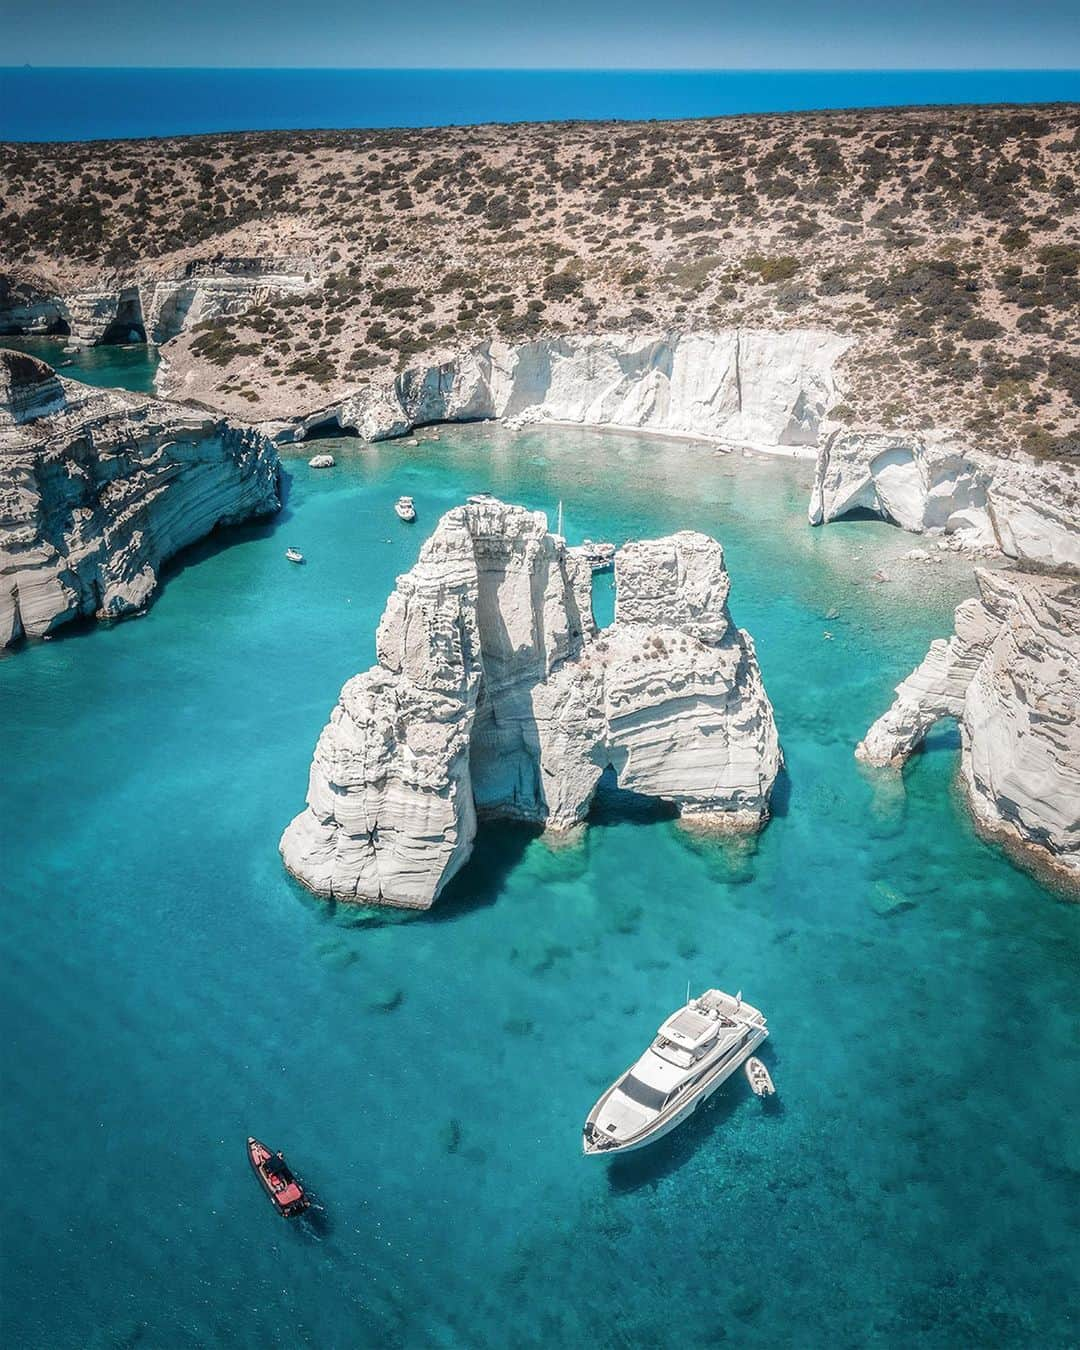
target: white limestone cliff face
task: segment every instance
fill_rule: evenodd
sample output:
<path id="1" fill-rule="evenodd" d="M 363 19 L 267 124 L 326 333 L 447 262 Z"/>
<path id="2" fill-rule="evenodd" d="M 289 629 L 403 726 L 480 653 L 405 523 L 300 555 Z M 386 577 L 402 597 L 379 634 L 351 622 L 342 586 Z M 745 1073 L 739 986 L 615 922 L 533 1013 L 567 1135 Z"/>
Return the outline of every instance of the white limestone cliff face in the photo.
<path id="1" fill-rule="evenodd" d="M 441 365 L 408 369 L 388 385 L 374 385 L 303 420 L 300 430 L 334 423 L 371 441 L 400 435 L 423 423 L 497 418 L 634 429 L 719 440 L 770 449 L 816 447 L 820 422 L 836 396 L 833 366 L 850 340 L 823 330 L 768 331 L 743 329 L 692 333 L 647 333 L 545 338 L 516 345 L 490 340 Z"/>
<path id="2" fill-rule="evenodd" d="M 745 830 L 761 827 L 781 759 L 773 717 L 749 637 L 732 626 L 726 607 L 728 580 L 719 544 L 690 533 L 623 548 L 615 565 L 620 607 L 614 626 L 597 634 L 589 606 L 588 565 L 548 531 L 544 516 L 489 499 L 447 512 L 388 602 L 377 636 L 378 666 L 348 682 L 316 746 L 306 807 L 285 830 L 280 847 L 287 868 L 316 893 L 350 900 L 427 908 L 470 854 L 478 816 L 513 818 L 564 830 L 584 819 L 603 770 L 612 767 L 625 787 L 673 800 L 685 814 Z"/>
<path id="3" fill-rule="evenodd" d="M 138 276 L 51 295 L 46 286 L 0 277 L 0 334 L 69 332 L 74 341 L 93 345 L 105 342 L 148 342 L 160 344 L 206 321 L 236 316 L 262 301 L 306 293 L 315 284 L 302 260 L 247 259 L 188 267 L 178 276 Z"/>
<path id="4" fill-rule="evenodd" d="M 901 765 L 937 719 L 950 715 L 959 718 L 962 743 L 961 770 L 975 821 L 987 832 L 1021 848 L 1021 858 L 1050 868 L 1080 888 L 1080 581 L 1070 577 L 977 570 L 980 598 L 964 602 L 956 611 L 956 633 L 947 643 L 935 641 L 924 663 L 898 687 L 895 703 L 871 728 L 855 752 L 864 762 L 881 765 Z"/>
<path id="5" fill-rule="evenodd" d="M 1018 560 L 1043 566 L 1080 568 L 1080 476 L 1069 463 L 1040 461 L 1021 454 L 1006 460 L 957 450 L 944 436 L 834 430 L 828 433 L 818 453 L 815 480 L 808 513 L 811 525 L 825 524 L 857 509 L 867 510 L 914 533 L 944 532 L 956 536 L 965 546 L 997 549 Z"/>
<path id="6" fill-rule="evenodd" d="M 41 636 L 80 614 L 112 619 L 141 610 L 153 596 L 162 562 L 220 525 L 239 522 L 277 510 L 277 456 L 271 443 L 261 433 L 195 409 L 121 391 L 101 390 L 58 378 L 52 368 L 35 358 L 0 349 L 0 646 L 25 635 Z"/>

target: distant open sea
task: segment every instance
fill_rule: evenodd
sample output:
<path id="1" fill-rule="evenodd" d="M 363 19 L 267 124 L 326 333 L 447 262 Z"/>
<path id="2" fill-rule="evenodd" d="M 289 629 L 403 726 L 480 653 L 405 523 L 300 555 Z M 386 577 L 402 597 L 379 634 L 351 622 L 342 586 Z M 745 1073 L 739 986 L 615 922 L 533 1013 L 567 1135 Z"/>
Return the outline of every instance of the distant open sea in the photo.
<path id="1" fill-rule="evenodd" d="M 51 141 L 133 138 L 243 130 L 402 127 L 550 120 L 661 119 L 851 107 L 1080 100 L 1080 71 L 991 70 L 889 71 L 668 71 L 243 69 L 35 68 L 0 68 L 0 140 Z"/>

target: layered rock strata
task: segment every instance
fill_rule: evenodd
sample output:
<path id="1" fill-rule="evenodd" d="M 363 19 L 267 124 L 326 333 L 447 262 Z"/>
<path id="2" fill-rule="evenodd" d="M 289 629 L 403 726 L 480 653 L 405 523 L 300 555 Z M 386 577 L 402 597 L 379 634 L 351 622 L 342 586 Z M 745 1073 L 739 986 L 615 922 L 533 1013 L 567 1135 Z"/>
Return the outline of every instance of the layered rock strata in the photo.
<path id="1" fill-rule="evenodd" d="M 835 430 L 826 436 L 819 452 L 808 515 L 811 524 L 822 524 L 863 509 L 916 533 L 943 532 L 956 535 L 967 546 L 999 549 L 1009 557 L 1040 566 L 1080 568 L 1080 473 L 1066 461 L 1039 461 L 1021 453 L 1009 460 L 959 451 L 945 437 Z"/>
<path id="2" fill-rule="evenodd" d="M 273 445 L 261 433 L 196 409 L 121 391 L 101 390 L 58 378 L 50 366 L 32 357 L 0 349 L 0 646 L 25 635 L 40 636 L 81 614 L 113 619 L 142 609 L 153 596 L 162 562 L 220 525 L 236 523 L 277 510 L 278 461 Z"/>
<path id="3" fill-rule="evenodd" d="M 613 768 L 623 786 L 675 802 L 682 813 L 734 829 L 756 829 L 764 822 L 781 757 L 772 713 L 749 636 L 734 627 L 727 610 L 728 577 L 719 543 L 693 532 L 624 547 L 616 558 L 617 605 L 614 626 L 597 634 L 591 611 L 589 566 L 548 529 L 544 516 L 488 499 L 447 512 L 391 595 L 376 636 L 377 666 L 347 682 L 315 750 L 305 808 L 285 830 L 280 847 L 287 868 L 314 892 L 347 900 L 427 908 L 470 855 L 478 816 L 513 818 L 564 830 L 584 819 L 603 770 Z"/>
<path id="4" fill-rule="evenodd" d="M 975 821 L 987 832 L 1022 847 L 1023 857 L 1052 868 L 1080 889 L 1080 579 L 978 569 L 979 596 L 957 607 L 955 633 L 947 642 L 935 641 L 923 663 L 897 688 L 894 704 L 870 729 L 855 754 L 869 764 L 898 766 L 904 762 L 939 718 L 959 718 L 962 744 L 961 770 Z"/>
<path id="5" fill-rule="evenodd" d="M 817 447 L 819 425 L 836 396 L 833 366 L 850 340 L 825 330 L 772 331 L 732 329 L 714 332 L 621 334 L 547 338 L 516 345 L 490 340 L 440 365 L 407 369 L 388 385 L 374 385 L 305 419 L 300 430 L 335 425 L 372 441 L 400 435 L 423 423 L 499 418 L 647 430 L 769 448 Z"/>

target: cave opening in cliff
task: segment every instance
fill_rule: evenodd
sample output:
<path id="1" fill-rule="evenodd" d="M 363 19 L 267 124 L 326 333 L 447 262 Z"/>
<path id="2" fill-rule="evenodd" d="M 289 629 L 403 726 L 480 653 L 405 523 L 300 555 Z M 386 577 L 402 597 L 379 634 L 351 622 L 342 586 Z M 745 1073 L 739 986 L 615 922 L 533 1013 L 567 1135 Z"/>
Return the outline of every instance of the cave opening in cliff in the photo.
<path id="1" fill-rule="evenodd" d="M 118 305 L 115 317 L 109 324 L 99 340 L 99 345 L 129 345 L 146 344 L 147 339 L 141 306 L 138 295 L 124 297 Z"/>
<path id="2" fill-rule="evenodd" d="M 355 427 L 342 425 L 332 416 L 306 427 L 304 434 L 304 443 L 315 440 L 338 439 L 359 439 L 360 435 Z"/>

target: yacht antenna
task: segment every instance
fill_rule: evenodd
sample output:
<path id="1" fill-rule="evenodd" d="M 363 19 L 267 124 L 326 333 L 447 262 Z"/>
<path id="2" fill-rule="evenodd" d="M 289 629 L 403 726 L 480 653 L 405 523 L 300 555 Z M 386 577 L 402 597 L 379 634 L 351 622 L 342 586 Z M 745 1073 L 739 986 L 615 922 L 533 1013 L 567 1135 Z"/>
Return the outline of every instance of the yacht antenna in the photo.
<path id="1" fill-rule="evenodd" d="M 687 982 L 686 999 L 686 1003 L 689 1004 L 690 1000 L 690 994 L 691 982 L 689 978 Z"/>
<path id="2" fill-rule="evenodd" d="M 563 536 L 563 503 L 560 498 L 558 505 L 557 520 L 557 534 L 561 539 Z"/>

